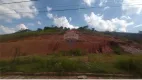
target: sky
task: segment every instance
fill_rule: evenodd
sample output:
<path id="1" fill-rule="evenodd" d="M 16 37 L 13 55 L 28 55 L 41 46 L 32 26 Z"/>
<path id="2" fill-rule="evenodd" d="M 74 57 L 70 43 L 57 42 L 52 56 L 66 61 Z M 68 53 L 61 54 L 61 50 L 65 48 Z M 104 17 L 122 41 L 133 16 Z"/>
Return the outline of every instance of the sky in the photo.
<path id="1" fill-rule="evenodd" d="M 42 29 L 46 26 L 50 26 L 54 25 L 58 27 L 66 27 L 71 29 L 80 27 L 88 25 L 90 29 L 93 28 L 98 31 L 111 31 L 122 32 L 137 33 L 142 30 L 142 21 L 141 23 L 142 17 L 142 0 L 39 0 L 35 1 L 25 0 L 0 0 L 0 34 L 6 34 L 13 33 L 19 30 L 24 29 L 37 30 L 37 28 L 42 28 Z M 4 3 L 9 3 L 7 4 Z M 86 8 L 84 9 L 81 8 Z"/>

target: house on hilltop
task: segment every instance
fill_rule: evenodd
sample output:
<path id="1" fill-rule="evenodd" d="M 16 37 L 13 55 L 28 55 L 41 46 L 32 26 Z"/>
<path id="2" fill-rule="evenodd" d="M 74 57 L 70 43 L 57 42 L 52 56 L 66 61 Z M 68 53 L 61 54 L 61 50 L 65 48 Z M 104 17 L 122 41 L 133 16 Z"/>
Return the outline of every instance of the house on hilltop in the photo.
<path id="1" fill-rule="evenodd" d="M 79 39 L 79 35 L 77 30 L 73 29 L 71 30 L 69 30 L 65 32 L 64 37 L 65 40 L 78 40 Z"/>

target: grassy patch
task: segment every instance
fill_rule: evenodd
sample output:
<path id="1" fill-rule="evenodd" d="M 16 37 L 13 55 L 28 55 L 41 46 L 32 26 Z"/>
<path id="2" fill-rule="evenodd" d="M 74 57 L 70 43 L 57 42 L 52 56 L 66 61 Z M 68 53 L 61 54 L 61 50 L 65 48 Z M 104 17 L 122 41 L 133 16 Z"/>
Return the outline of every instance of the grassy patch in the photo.
<path id="1" fill-rule="evenodd" d="M 111 49 L 112 47 L 113 52 L 119 55 L 123 53 L 126 53 L 120 46 L 118 43 L 111 41 L 110 43 Z"/>
<path id="2" fill-rule="evenodd" d="M 141 76 L 142 72 L 142 59 L 142 55 L 124 55 L 104 54 L 106 55 L 100 54 L 89 54 L 91 55 L 77 56 L 57 56 L 53 55 L 45 56 L 33 56 L 21 57 L 17 58 L 14 62 L 10 60 L 9 61 L 1 60 L 0 63 L 0 71 L 3 72 L 24 72 L 28 73 L 43 72 L 79 72 L 104 73 L 122 73 L 137 74 Z"/>
<path id="3" fill-rule="evenodd" d="M 123 70 L 136 75 L 137 76 L 142 76 L 142 62 L 141 64 L 142 60 L 135 59 L 133 58 L 129 58 L 131 59 L 126 59 L 120 60 L 115 63 L 116 65 L 115 66 L 119 69 Z"/>
<path id="4" fill-rule="evenodd" d="M 64 51 L 60 51 L 60 53 L 55 53 L 62 56 L 83 56 L 85 54 L 82 50 L 78 49 L 73 49 L 75 50 Z"/>
<path id="5" fill-rule="evenodd" d="M 11 40 L 18 40 L 22 39 L 26 37 L 34 36 L 38 36 L 48 34 L 58 33 L 59 34 L 65 34 L 63 33 L 67 30 L 57 29 L 59 28 L 55 29 L 51 29 L 53 28 L 50 29 L 38 31 L 34 31 L 24 32 L 19 32 L 11 34 L 0 35 L 0 42 L 5 42 Z"/>

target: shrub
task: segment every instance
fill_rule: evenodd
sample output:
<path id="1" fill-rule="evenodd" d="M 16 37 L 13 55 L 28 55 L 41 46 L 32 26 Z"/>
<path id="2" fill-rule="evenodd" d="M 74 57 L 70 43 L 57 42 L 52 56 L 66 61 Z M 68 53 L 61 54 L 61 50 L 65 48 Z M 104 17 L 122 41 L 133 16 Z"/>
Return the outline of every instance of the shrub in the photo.
<path id="1" fill-rule="evenodd" d="M 83 54 L 81 50 L 77 49 L 73 50 L 70 50 L 69 53 L 70 54 L 74 56 L 81 56 Z"/>
<path id="2" fill-rule="evenodd" d="M 116 66 L 121 69 L 128 71 L 134 71 L 136 69 L 136 65 L 134 63 L 132 59 L 127 59 L 129 60 L 121 60 L 117 62 Z"/>
<path id="3" fill-rule="evenodd" d="M 67 56 L 81 56 L 85 54 L 86 53 L 84 53 L 79 49 L 73 49 L 75 50 L 64 51 L 60 51 L 58 54 L 58 55 Z"/>
<path id="4" fill-rule="evenodd" d="M 140 60 L 126 59 L 128 60 L 121 60 L 117 61 L 115 65 L 116 67 L 117 68 L 128 72 L 131 73 L 135 74 L 139 76 L 142 76 L 142 64 Z"/>
<path id="5" fill-rule="evenodd" d="M 118 43 L 112 41 L 111 40 L 110 45 L 114 52 L 115 53 L 119 55 L 125 52 L 124 51 L 121 47 L 120 47 Z"/>
<path id="6" fill-rule="evenodd" d="M 0 61 L 0 71 L 3 72 L 12 72 L 16 71 L 16 67 L 14 66 L 15 65 L 10 62 L 12 61 L 8 62 L 10 61 Z"/>

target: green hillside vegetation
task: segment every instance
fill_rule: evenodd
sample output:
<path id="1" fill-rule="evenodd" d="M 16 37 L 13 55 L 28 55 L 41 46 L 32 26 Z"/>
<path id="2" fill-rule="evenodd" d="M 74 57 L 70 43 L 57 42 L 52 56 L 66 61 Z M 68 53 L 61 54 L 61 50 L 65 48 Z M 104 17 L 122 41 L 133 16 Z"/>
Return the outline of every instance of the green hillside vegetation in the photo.
<path id="1" fill-rule="evenodd" d="M 142 34 L 138 33 L 129 33 L 115 32 L 110 32 L 106 31 L 108 32 L 104 32 L 102 33 L 108 35 L 113 36 L 119 38 L 123 40 L 127 40 L 136 42 L 142 44 Z"/>
<path id="2" fill-rule="evenodd" d="M 0 60 L 0 71 L 3 72 L 22 72 L 26 73 L 51 72 L 56 72 L 60 73 L 65 72 L 77 72 L 94 73 L 98 73 L 115 74 L 121 74 L 119 73 L 126 74 L 131 74 L 135 76 L 136 77 L 142 77 L 142 62 L 141 64 L 142 59 L 142 55 L 122 55 L 104 54 L 91 54 L 83 56 L 84 55 L 76 56 L 68 56 L 60 55 L 51 54 L 53 55 L 43 56 L 33 56 L 19 57 L 13 60 Z"/>
<path id="3" fill-rule="evenodd" d="M 46 26 L 45 28 L 44 26 L 44 29 L 39 28 L 35 31 L 30 30 L 26 29 L 28 30 L 21 30 L 11 34 L 0 35 L 0 42 L 4 42 L 10 40 L 14 40 L 21 39 L 27 37 L 33 36 L 37 36 L 49 34 L 53 34 L 55 33 L 60 34 L 64 34 L 65 31 L 70 30 L 69 28 L 66 28 L 54 26 L 50 27 Z M 81 26 L 83 27 L 78 27 L 80 28 L 76 29 L 85 34 L 94 35 L 94 34 L 97 35 L 113 36 L 117 38 L 119 38 L 126 41 L 132 41 L 142 44 L 142 34 L 136 33 L 128 33 L 114 32 L 104 31 L 106 32 L 101 32 L 97 31 L 93 28 L 91 29 L 87 27 L 89 26 Z"/>
<path id="4" fill-rule="evenodd" d="M 5 42 L 9 40 L 17 40 L 22 39 L 26 37 L 37 36 L 49 34 L 49 35 L 54 33 L 63 34 L 64 34 L 65 31 L 70 29 L 66 28 L 63 29 L 63 27 L 59 28 L 55 26 L 56 27 L 44 27 L 44 29 L 40 29 L 39 27 L 36 31 L 28 30 L 30 29 L 25 30 L 21 30 L 11 34 L 0 35 L 0 42 Z"/>

